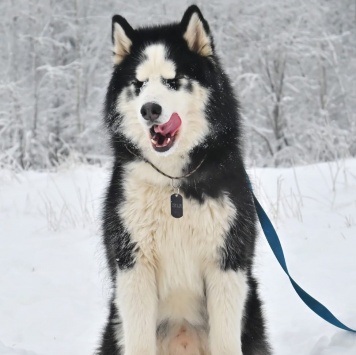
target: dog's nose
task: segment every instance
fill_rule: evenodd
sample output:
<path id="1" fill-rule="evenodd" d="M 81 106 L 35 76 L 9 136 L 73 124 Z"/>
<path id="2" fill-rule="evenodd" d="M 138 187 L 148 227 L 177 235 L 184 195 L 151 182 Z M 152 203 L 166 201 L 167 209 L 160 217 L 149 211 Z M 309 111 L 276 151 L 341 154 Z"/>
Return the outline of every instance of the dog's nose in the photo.
<path id="1" fill-rule="evenodd" d="M 145 120 L 153 122 L 157 120 L 160 115 L 162 111 L 162 107 L 158 104 L 153 102 L 149 102 L 144 104 L 141 109 L 141 114 Z"/>

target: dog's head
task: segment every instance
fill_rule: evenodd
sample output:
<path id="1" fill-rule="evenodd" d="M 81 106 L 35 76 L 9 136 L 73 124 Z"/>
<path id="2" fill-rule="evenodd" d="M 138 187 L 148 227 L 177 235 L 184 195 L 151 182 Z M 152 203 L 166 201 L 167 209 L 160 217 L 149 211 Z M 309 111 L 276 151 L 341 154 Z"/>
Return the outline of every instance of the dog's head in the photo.
<path id="1" fill-rule="evenodd" d="M 204 69 L 213 53 L 213 46 L 208 25 L 197 7 L 192 5 L 185 13 L 181 23 L 167 26 L 140 29 L 134 30 L 123 17 L 117 15 L 113 17 L 112 28 L 112 36 L 114 47 L 114 59 L 115 69 L 110 89 L 114 91 L 113 100 L 117 107 L 111 108 L 119 112 L 118 130 L 146 154 L 151 152 L 167 155 L 177 152 L 184 154 L 202 141 L 207 133 L 209 124 L 205 117 L 205 110 L 210 90 L 204 85 L 206 81 Z"/>
<path id="2" fill-rule="evenodd" d="M 106 122 L 116 140 L 133 144 L 146 157 L 155 161 L 161 156 L 186 156 L 196 147 L 206 143 L 208 137 L 214 139 L 219 131 L 226 131 L 225 118 L 221 118 L 220 105 L 225 105 L 228 95 L 222 96 L 228 82 L 220 67 L 214 52 L 213 41 L 208 24 L 196 6 L 191 6 L 185 12 L 181 22 L 168 25 L 133 29 L 123 17 L 115 15 L 112 21 L 112 30 L 114 70 L 106 98 Z"/>

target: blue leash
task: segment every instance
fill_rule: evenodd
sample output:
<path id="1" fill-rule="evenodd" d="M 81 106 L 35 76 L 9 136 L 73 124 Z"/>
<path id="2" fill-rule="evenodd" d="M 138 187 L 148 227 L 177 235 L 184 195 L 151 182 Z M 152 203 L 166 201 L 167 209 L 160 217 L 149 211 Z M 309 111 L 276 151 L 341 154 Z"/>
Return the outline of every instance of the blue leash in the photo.
<path id="1" fill-rule="evenodd" d="M 335 326 L 344 330 L 356 333 L 356 330 L 350 328 L 345 325 L 341 322 L 323 305 L 311 296 L 298 285 L 294 280 L 289 273 L 286 263 L 285 258 L 281 244 L 278 236 L 270 220 L 257 199 L 254 194 L 250 183 L 251 190 L 254 201 L 255 206 L 260 223 L 263 231 L 270 246 L 274 254 L 282 268 L 289 278 L 295 290 L 304 303 L 315 313 L 326 321 Z"/>

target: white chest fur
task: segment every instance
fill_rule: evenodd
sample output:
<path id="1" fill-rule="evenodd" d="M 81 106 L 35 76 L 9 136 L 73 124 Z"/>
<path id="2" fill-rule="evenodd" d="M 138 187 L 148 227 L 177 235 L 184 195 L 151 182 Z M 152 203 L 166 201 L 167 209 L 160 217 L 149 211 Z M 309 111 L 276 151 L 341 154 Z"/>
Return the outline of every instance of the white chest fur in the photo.
<path id="1" fill-rule="evenodd" d="M 228 196 L 224 195 L 218 199 L 206 198 L 202 204 L 195 200 L 183 198 L 184 214 L 179 220 L 171 216 L 170 209 L 170 196 L 172 192 L 169 180 L 152 171 L 150 175 L 156 176 L 156 184 L 141 173 L 147 173 L 147 166 L 142 163 L 134 163 L 138 165 L 127 169 L 124 180 L 124 200 L 119 206 L 118 212 L 132 239 L 139 248 L 138 257 L 153 266 L 155 270 L 157 294 L 159 302 L 158 309 L 158 323 L 165 319 L 181 321 L 183 318 L 193 325 L 202 325 L 205 311 L 201 309 L 204 292 L 204 272 L 208 265 L 218 261 L 219 248 L 223 246 L 225 236 L 235 216 L 236 210 Z"/>

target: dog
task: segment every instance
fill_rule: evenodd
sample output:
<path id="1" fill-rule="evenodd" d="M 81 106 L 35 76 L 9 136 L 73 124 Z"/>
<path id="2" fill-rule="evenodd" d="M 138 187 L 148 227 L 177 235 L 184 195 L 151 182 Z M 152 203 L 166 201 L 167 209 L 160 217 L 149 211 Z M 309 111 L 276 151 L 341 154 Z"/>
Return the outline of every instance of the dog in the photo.
<path id="1" fill-rule="evenodd" d="M 194 5 L 188 8 L 179 23 L 133 29 L 125 18 L 115 14 L 112 20 L 112 33 L 114 66 L 105 101 L 105 124 L 108 130 L 114 158 L 111 180 L 106 195 L 103 213 L 103 237 L 113 288 L 108 319 L 97 354 L 104 355 L 270 355 L 271 351 L 268 343 L 257 283 L 252 273 L 256 234 L 256 214 L 242 156 L 242 133 L 239 105 L 227 76 L 223 71 L 215 51 L 213 38 L 208 24 L 198 7 Z"/>

